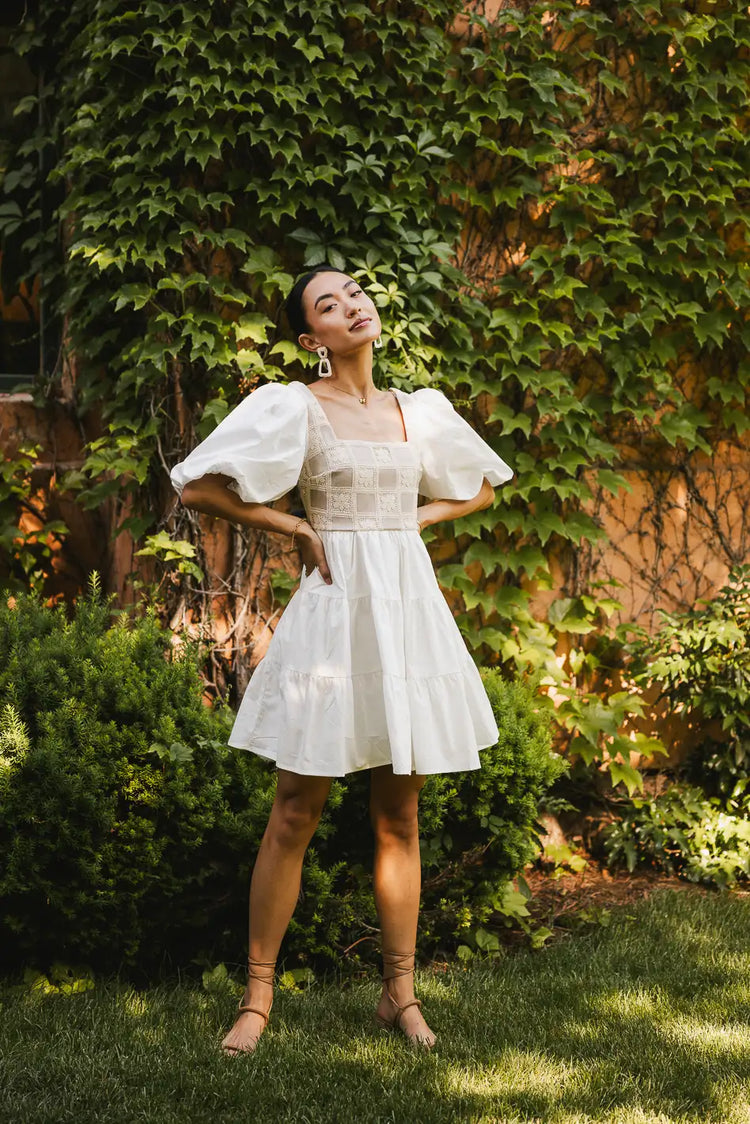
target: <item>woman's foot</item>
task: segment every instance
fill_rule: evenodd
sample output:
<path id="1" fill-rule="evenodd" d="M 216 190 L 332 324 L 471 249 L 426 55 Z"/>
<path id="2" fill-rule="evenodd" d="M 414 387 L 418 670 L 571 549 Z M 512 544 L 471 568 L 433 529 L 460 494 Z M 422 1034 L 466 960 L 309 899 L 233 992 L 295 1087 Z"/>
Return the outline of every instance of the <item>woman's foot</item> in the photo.
<path id="1" fill-rule="evenodd" d="M 383 981 L 383 989 L 376 1013 L 376 1019 L 381 1026 L 385 1025 L 400 1030 L 412 1044 L 429 1049 L 436 1043 L 436 1037 L 428 1025 L 414 996 L 413 981 L 408 978 L 391 978 Z M 398 1008 L 405 1008 L 400 1013 Z"/>
<path id="2" fill-rule="evenodd" d="M 236 1021 L 221 1043 L 221 1047 L 227 1054 L 252 1053 L 268 1023 L 268 1019 L 273 1001 L 273 985 L 275 962 L 261 962 L 249 957 L 248 962 L 248 981 Z"/>
<path id="3" fill-rule="evenodd" d="M 224 1051 L 231 1054 L 253 1052 L 259 1039 L 266 1027 L 273 1000 L 273 986 L 254 979 L 246 990 L 242 1002 L 239 1014 L 234 1024 L 223 1040 L 221 1046 Z M 242 1011 L 245 1006 L 255 1008 L 253 1011 Z M 271 998 L 269 1003 L 269 993 Z"/>

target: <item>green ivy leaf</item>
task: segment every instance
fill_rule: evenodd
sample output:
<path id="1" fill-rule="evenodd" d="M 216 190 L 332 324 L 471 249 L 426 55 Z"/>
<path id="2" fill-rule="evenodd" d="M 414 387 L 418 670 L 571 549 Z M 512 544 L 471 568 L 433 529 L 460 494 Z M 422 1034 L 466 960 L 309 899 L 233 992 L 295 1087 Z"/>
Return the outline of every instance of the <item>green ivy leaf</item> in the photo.
<path id="1" fill-rule="evenodd" d="M 623 782 L 627 789 L 629 797 L 632 797 L 635 792 L 643 789 L 643 779 L 640 773 L 627 763 L 609 760 L 607 764 L 612 780 L 613 786 Z"/>

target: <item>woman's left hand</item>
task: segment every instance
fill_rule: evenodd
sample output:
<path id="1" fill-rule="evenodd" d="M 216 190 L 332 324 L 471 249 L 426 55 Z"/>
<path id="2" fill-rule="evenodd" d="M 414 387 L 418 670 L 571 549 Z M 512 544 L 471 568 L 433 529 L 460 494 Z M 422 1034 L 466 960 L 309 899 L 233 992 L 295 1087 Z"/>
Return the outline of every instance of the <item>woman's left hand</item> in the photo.
<path id="1" fill-rule="evenodd" d="M 332 584 L 332 578 L 330 573 L 323 543 L 320 537 L 308 524 L 304 524 L 296 534 L 299 541 L 299 550 L 306 575 L 310 574 L 314 568 L 318 569 L 321 576 L 327 584 Z"/>

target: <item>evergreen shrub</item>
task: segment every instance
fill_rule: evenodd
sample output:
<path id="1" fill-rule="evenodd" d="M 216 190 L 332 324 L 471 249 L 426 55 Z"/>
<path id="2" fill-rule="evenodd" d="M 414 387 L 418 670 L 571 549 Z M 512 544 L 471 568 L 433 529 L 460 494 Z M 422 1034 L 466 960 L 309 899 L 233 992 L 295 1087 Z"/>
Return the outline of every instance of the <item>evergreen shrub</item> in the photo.
<path id="1" fill-rule="evenodd" d="M 6 969 L 61 960 L 105 969 L 134 964 L 150 971 L 166 959 L 182 963 L 221 942 L 221 933 L 243 923 L 236 905 L 245 891 L 249 859 L 265 823 L 273 797 L 271 782 L 261 763 L 227 749 L 228 716 L 224 709 L 203 706 L 198 652 L 188 647 L 178 653 L 153 613 L 134 618 L 117 613 L 94 591 L 79 601 L 70 620 L 64 607 L 49 608 L 32 594 L 0 602 L 0 942 Z"/>
<path id="2" fill-rule="evenodd" d="M 5 971 L 60 962 L 85 963 L 97 970 L 136 969 L 149 973 L 224 960 L 241 965 L 245 953 L 248 879 L 275 794 L 275 768 L 255 755 L 226 747 L 231 715 L 226 706 L 205 706 L 196 648 L 175 649 L 171 634 L 153 614 L 117 614 L 94 588 L 69 614 L 64 607 L 48 607 L 33 593 L 0 601 L 0 940 Z M 481 770 L 428 777 L 420 802 L 423 877 L 422 951 L 450 950 L 494 917 L 502 920 L 509 881 L 536 852 L 536 804 L 566 764 L 551 751 L 549 706 L 530 684 L 505 682 L 496 670 L 483 673 L 501 732 L 499 744 L 482 752 Z M 372 835 L 368 818 L 369 775 L 365 772 L 334 780 L 324 814 L 306 857 L 300 898 L 281 955 L 315 963 L 341 962 L 341 954 L 355 944 L 358 954 L 373 948 L 377 920 L 372 893 Z"/>

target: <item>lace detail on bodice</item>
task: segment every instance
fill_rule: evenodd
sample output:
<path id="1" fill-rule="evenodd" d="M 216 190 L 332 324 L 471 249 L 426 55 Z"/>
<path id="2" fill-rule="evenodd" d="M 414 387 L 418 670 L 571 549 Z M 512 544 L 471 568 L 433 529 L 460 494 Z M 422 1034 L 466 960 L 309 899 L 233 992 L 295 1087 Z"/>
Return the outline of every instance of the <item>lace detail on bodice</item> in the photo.
<path id="1" fill-rule="evenodd" d="M 421 471 L 420 458 L 414 445 L 409 442 L 379 442 L 364 440 L 344 440 L 337 438 L 323 408 L 309 389 L 299 383 L 308 405 L 307 447 L 298 486 L 308 519 L 315 530 L 343 530 L 354 531 L 399 529 L 418 530 L 417 501 Z"/>

